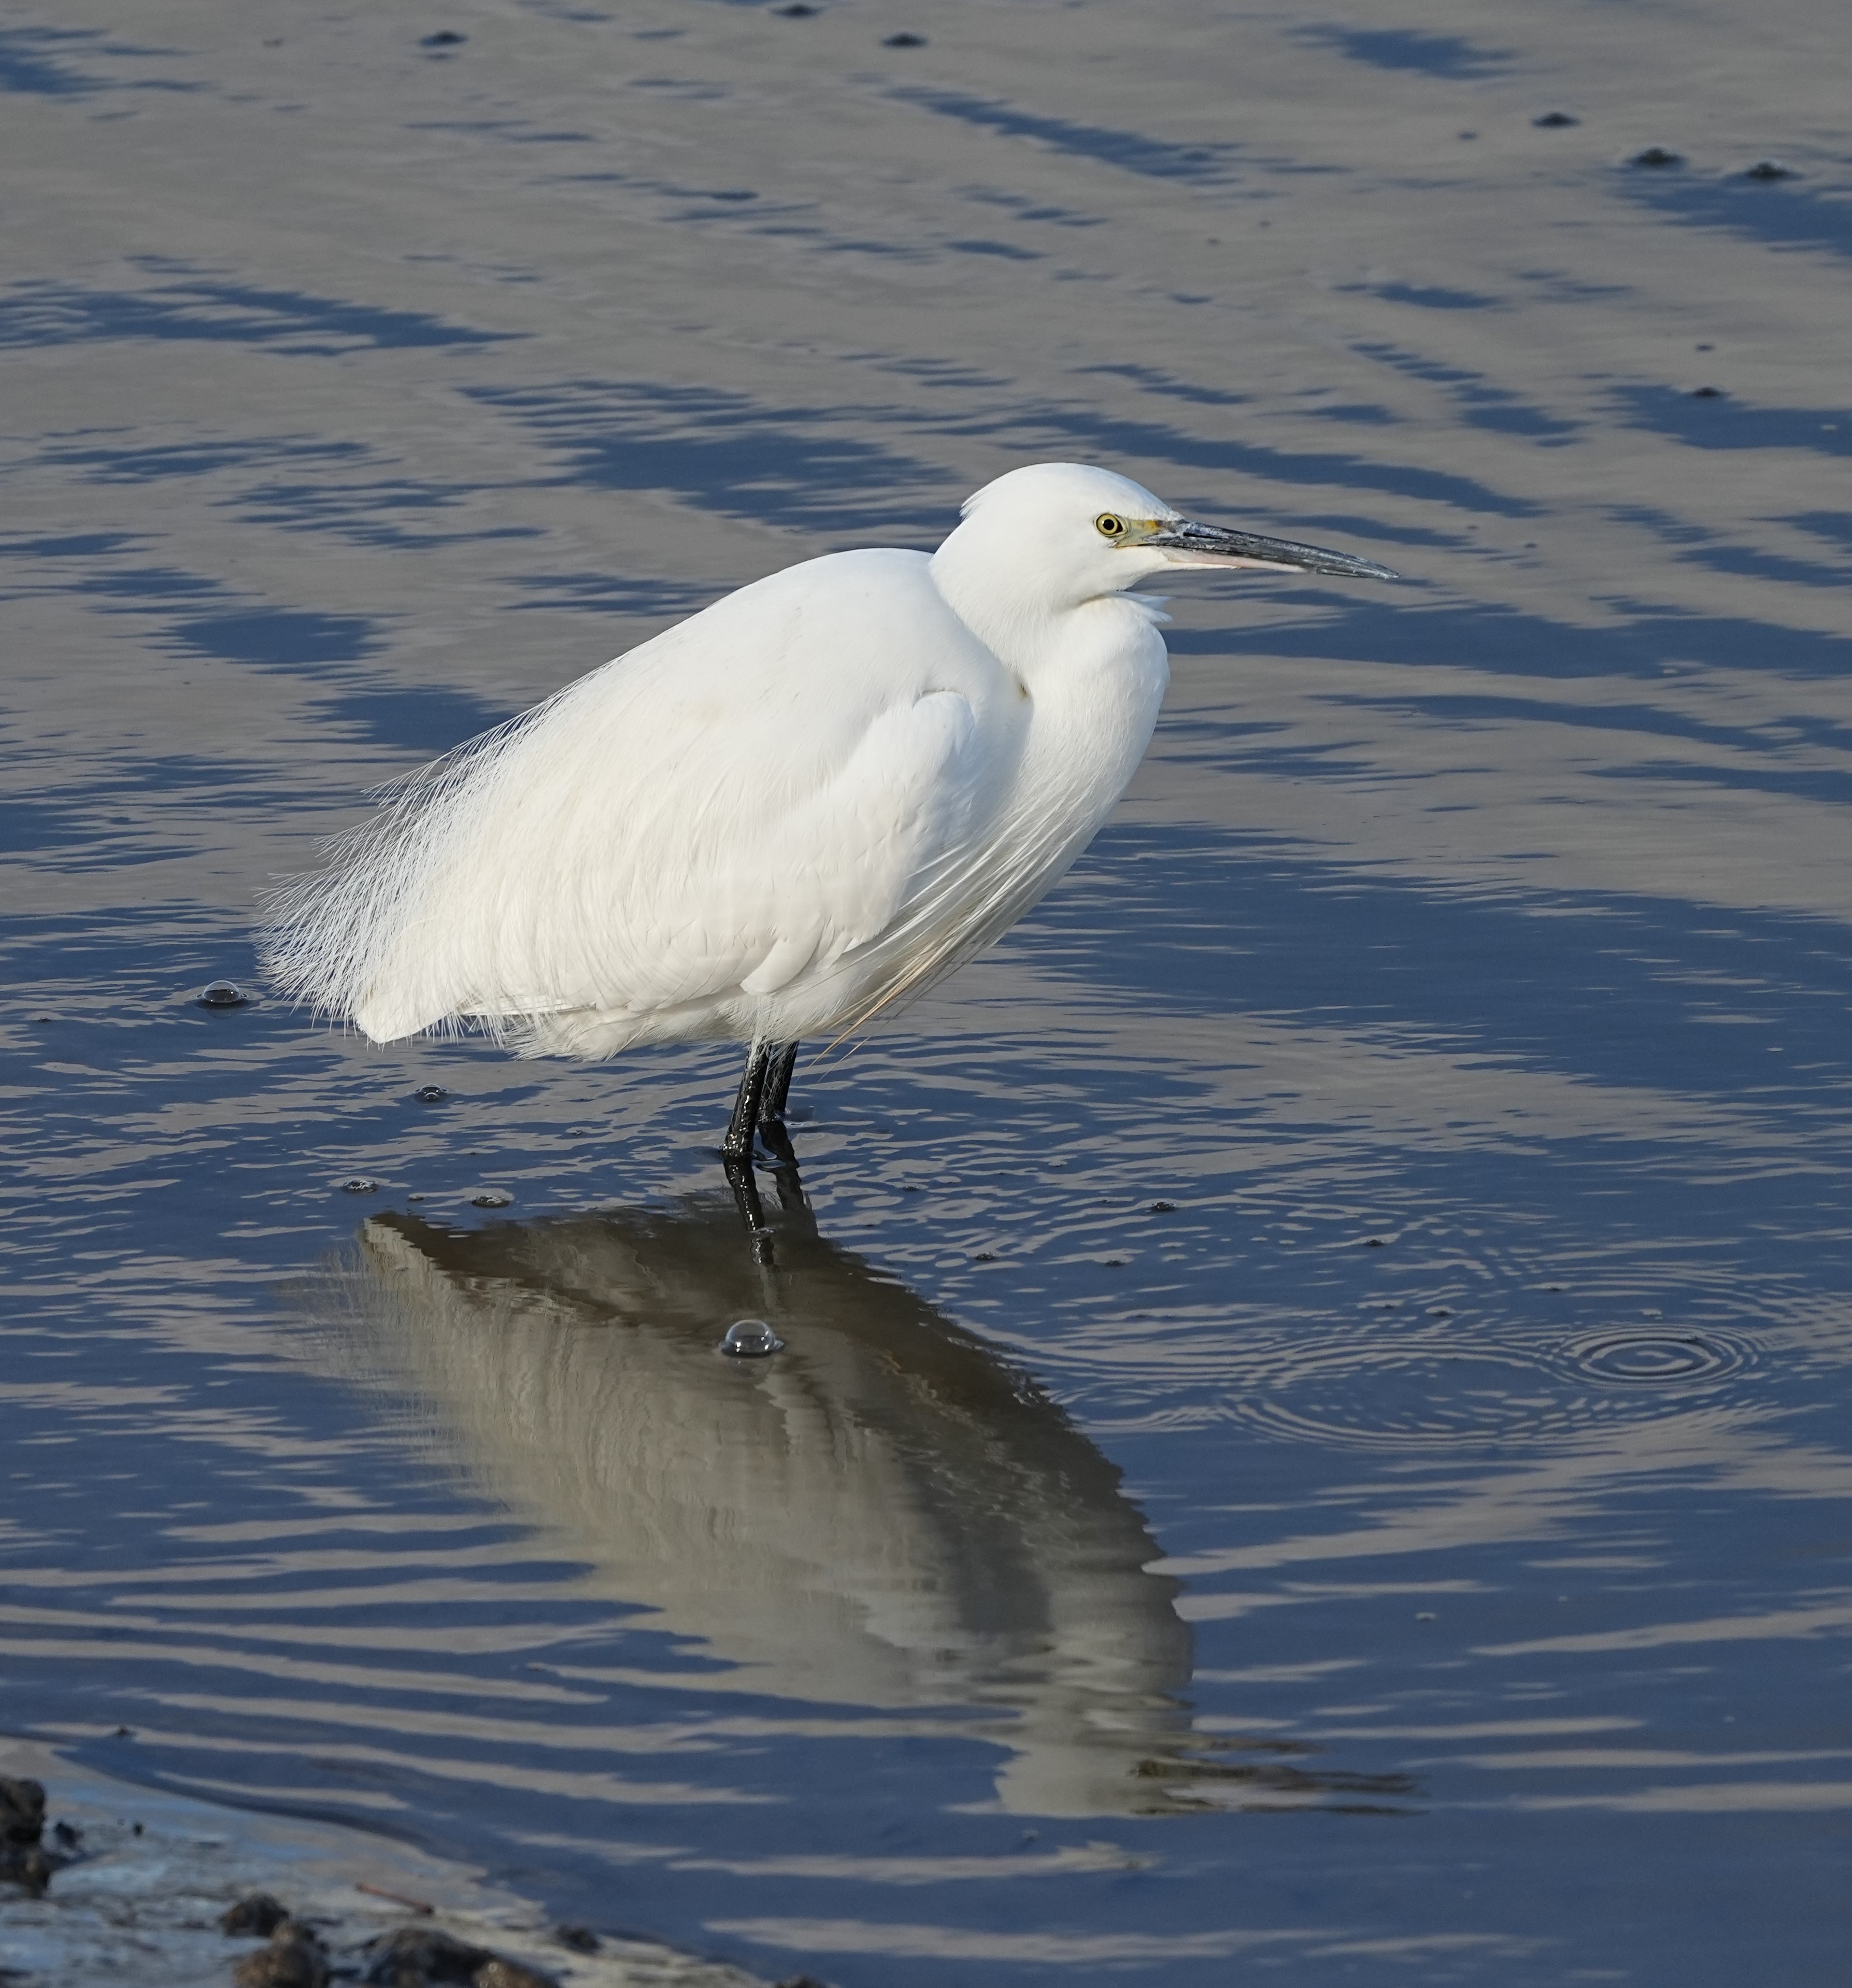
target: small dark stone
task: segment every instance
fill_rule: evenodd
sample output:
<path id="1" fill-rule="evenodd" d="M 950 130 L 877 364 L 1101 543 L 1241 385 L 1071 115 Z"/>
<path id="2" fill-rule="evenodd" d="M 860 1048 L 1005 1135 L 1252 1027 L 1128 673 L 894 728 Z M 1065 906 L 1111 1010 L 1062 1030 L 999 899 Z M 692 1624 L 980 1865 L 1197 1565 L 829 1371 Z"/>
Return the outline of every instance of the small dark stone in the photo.
<path id="1" fill-rule="evenodd" d="M 765 1357 L 780 1351 L 784 1344 L 765 1321 L 749 1318 L 738 1320 L 728 1328 L 718 1350 L 729 1357 L 746 1358 Z"/>
<path id="2" fill-rule="evenodd" d="M 1778 181 L 1794 177 L 1793 170 L 1777 161 L 1766 159 L 1756 163 L 1746 169 L 1744 177 L 1752 181 L 1764 182 Z"/>
<path id="3" fill-rule="evenodd" d="M 113 1736 L 119 1738 L 129 1738 L 133 1736 L 132 1729 L 125 1725 L 119 1725 L 116 1729 Z"/>
<path id="4" fill-rule="evenodd" d="M 493 1956 L 471 1977 L 471 1988 L 559 1988 L 556 1978 L 503 1956 Z"/>
<path id="5" fill-rule="evenodd" d="M 813 18 L 819 11 L 818 8 L 808 3 L 808 0 L 788 0 L 788 4 L 772 8 L 772 12 L 779 16 L 789 19 Z"/>
<path id="6" fill-rule="evenodd" d="M 1175 1212 L 1177 1204 L 1170 1201 L 1160 1199 L 1149 1204 L 1149 1212 L 1154 1213 L 1166 1213 Z"/>
<path id="7" fill-rule="evenodd" d="M 1580 120 L 1573 115 L 1558 110 L 1553 110 L 1534 117 L 1532 123 L 1536 128 L 1554 129 L 1574 127 L 1579 124 Z"/>
<path id="8" fill-rule="evenodd" d="M 66 1850 L 74 1850 L 83 1841 L 83 1832 L 76 1827 L 61 1820 L 52 1824 L 52 1835 L 61 1848 Z"/>
<path id="9" fill-rule="evenodd" d="M 225 979 L 210 982 L 197 998 L 196 1005 L 209 1009 L 229 1009 L 247 1005 L 248 997 L 235 983 Z"/>
<path id="10" fill-rule="evenodd" d="M 994 1263 L 999 1260 L 997 1253 L 986 1251 L 977 1253 L 974 1255 L 972 1260 L 976 1263 Z"/>
<path id="11" fill-rule="evenodd" d="M 1386 1246 L 1387 1239 L 1379 1235 L 1364 1238 L 1362 1246 L 1367 1248 L 1380 1248 Z"/>
<path id="12" fill-rule="evenodd" d="M 286 1909 L 271 1895 L 260 1891 L 252 1892 L 236 1902 L 221 1915 L 219 1923 L 222 1930 L 228 1936 L 269 1938 L 289 1916 Z"/>
<path id="13" fill-rule="evenodd" d="M 144 1833 L 144 1825 L 138 1820 L 131 1824 L 131 1834 L 137 1838 L 140 1838 Z"/>
<path id="14" fill-rule="evenodd" d="M 598 1950 L 601 1944 L 599 1936 L 590 1928 L 579 1924 L 561 1924 L 553 1929 L 553 1938 L 560 1944 L 577 1952 L 590 1952 Z"/>
<path id="15" fill-rule="evenodd" d="M 1724 397 L 1722 390 L 1715 387 L 1706 385 L 1691 390 L 1691 397 L 1709 399 Z"/>
<path id="16" fill-rule="evenodd" d="M 907 31 L 901 31 L 885 38 L 881 46 L 894 49 L 911 49 L 923 47 L 928 45 L 927 37 Z"/>
<path id="17" fill-rule="evenodd" d="M 0 1847 L 0 1881 L 19 1885 L 31 1898 L 44 1896 L 57 1865 L 38 1846 L 22 1847 L 10 1844 Z"/>
<path id="18" fill-rule="evenodd" d="M 1660 169 L 1678 167 L 1684 164 L 1681 155 L 1661 146 L 1654 145 L 1647 147 L 1634 156 L 1631 163 L 1636 167 Z"/>
<path id="19" fill-rule="evenodd" d="M 0 1776 L 0 1839 L 10 1845 L 35 1845 L 40 1841 L 43 1831 L 46 1792 L 42 1785 L 35 1780 Z"/>
<path id="20" fill-rule="evenodd" d="M 421 38 L 420 46 L 427 48 L 442 48 L 461 46 L 467 42 L 468 36 L 461 32 L 448 29 L 435 31 Z"/>
<path id="21" fill-rule="evenodd" d="M 233 1979 L 237 1988 L 328 1988 L 330 1977 L 328 1954 L 314 1930 L 299 1922 L 286 1918 L 273 1931 L 269 1945 L 245 1957 L 234 1969 Z"/>
<path id="22" fill-rule="evenodd" d="M 498 1189 L 484 1189 L 471 1197 L 471 1205 L 483 1209 L 493 1209 L 504 1207 L 511 1205 L 513 1197 L 509 1193 Z"/>
<path id="23" fill-rule="evenodd" d="M 497 1958 L 489 1949 L 475 1946 L 434 1928 L 403 1927 L 370 1943 L 367 1951 L 372 1956 L 361 1978 L 368 1988 L 428 1988 L 428 1984 L 472 1984 L 480 1970 Z"/>
<path id="24" fill-rule="evenodd" d="M 370 1177 L 354 1176 L 342 1182 L 342 1191 L 353 1194 L 371 1193 L 378 1191 L 379 1182 Z"/>
<path id="25" fill-rule="evenodd" d="M 434 1083 L 420 1087 L 414 1094 L 417 1100 L 426 1103 L 434 1103 L 444 1100 L 449 1094 L 444 1087 Z"/>

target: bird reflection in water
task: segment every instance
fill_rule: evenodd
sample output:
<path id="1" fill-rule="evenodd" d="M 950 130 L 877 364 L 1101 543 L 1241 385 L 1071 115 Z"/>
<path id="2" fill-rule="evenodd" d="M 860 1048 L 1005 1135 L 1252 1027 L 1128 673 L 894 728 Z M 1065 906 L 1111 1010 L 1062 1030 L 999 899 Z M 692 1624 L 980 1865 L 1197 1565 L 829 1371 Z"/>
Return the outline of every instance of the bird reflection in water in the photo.
<path id="1" fill-rule="evenodd" d="M 732 1668 L 701 1673 L 701 1688 L 882 1709 L 940 1709 L 924 1729 L 945 1733 L 945 1708 L 972 1708 L 975 1733 L 1006 1749 L 995 1791 L 1005 1810 L 1047 1816 L 1151 1814 L 1204 1806 L 1360 1804 L 1401 1792 L 1398 1784 L 1310 1773 L 1285 1756 L 1301 1749 L 1193 1737 L 1183 1702 L 1192 1659 L 1174 1580 L 1149 1569 L 1160 1552 L 1113 1466 L 1034 1382 L 905 1288 L 818 1235 L 793 1179 L 777 1219 L 776 1263 L 740 1249 L 735 1211 L 722 1199 L 460 1229 L 393 1212 L 366 1222 L 347 1285 L 343 1361 L 419 1398 L 473 1478 L 588 1567 L 589 1592 L 658 1611 L 658 1626 Z M 784 1347 L 763 1360 L 720 1357 L 722 1334 L 745 1314 L 767 1320 Z"/>

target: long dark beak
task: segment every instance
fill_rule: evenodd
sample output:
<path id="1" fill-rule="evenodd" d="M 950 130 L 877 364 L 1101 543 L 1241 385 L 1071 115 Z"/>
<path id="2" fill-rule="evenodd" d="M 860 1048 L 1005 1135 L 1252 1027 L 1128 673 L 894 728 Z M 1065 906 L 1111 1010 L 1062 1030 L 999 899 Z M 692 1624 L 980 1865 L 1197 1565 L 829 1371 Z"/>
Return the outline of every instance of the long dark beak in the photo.
<path id="1" fill-rule="evenodd" d="M 1163 525 L 1157 532 L 1135 543 L 1171 553 L 1174 564 L 1210 567 L 1233 565 L 1289 569 L 1354 578 L 1395 581 L 1401 576 L 1379 563 L 1352 555 L 1185 520 Z"/>

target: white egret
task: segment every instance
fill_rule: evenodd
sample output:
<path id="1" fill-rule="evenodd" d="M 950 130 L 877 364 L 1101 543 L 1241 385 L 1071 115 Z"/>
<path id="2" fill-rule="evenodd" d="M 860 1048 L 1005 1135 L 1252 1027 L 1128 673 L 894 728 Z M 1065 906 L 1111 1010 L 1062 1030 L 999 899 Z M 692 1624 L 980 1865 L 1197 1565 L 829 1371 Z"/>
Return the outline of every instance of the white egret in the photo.
<path id="1" fill-rule="evenodd" d="M 1397 576 L 1371 560 L 1191 522 L 1134 481 L 1097 468 L 1048 462 L 1013 470 L 977 492 L 937 553 L 868 549 L 814 559 L 746 586 L 411 778 L 336 850 L 330 867 L 285 889 L 270 908 L 265 960 L 278 986 L 384 1043 L 428 1031 L 479 1026 L 520 1053 L 603 1059 L 637 1043 L 732 1037 L 751 1045 L 723 1151 L 749 1165 L 755 1132 L 780 1128 L 796 1045 L 806 1036 L 839 1036 L 898 1009 L 999 936 L 1041 898 L 1087 846 L 1127 786 L 1150 741 L 1169 673 L 1156 607 L 1127 594 L 1139 581 L 1178 567 L 1259 567 L 1384 580 Z"/>

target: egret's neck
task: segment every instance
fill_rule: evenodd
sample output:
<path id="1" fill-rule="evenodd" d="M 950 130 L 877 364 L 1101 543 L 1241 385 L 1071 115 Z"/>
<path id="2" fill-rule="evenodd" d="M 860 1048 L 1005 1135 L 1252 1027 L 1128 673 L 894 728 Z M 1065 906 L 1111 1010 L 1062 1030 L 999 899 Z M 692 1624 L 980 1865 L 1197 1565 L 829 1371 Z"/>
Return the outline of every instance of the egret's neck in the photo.
<path id="1" fill-rule="evenodd" d="M 1090 651 L 1114 646 L 1114 635 L 1141 646 L 1135 633 L 1164 618 L 1151 604 L 1118 593 L 1089 597 L 1051 574 L 1041 572 L 1018 550 L 993 535 L 976 532 L 969 521 L 947 538 L 931 560 L 931 573 L 941 598 L 1000 661 L 1032 691 L 1039 678 L 1073 653 L 1077 641 Z"/>

